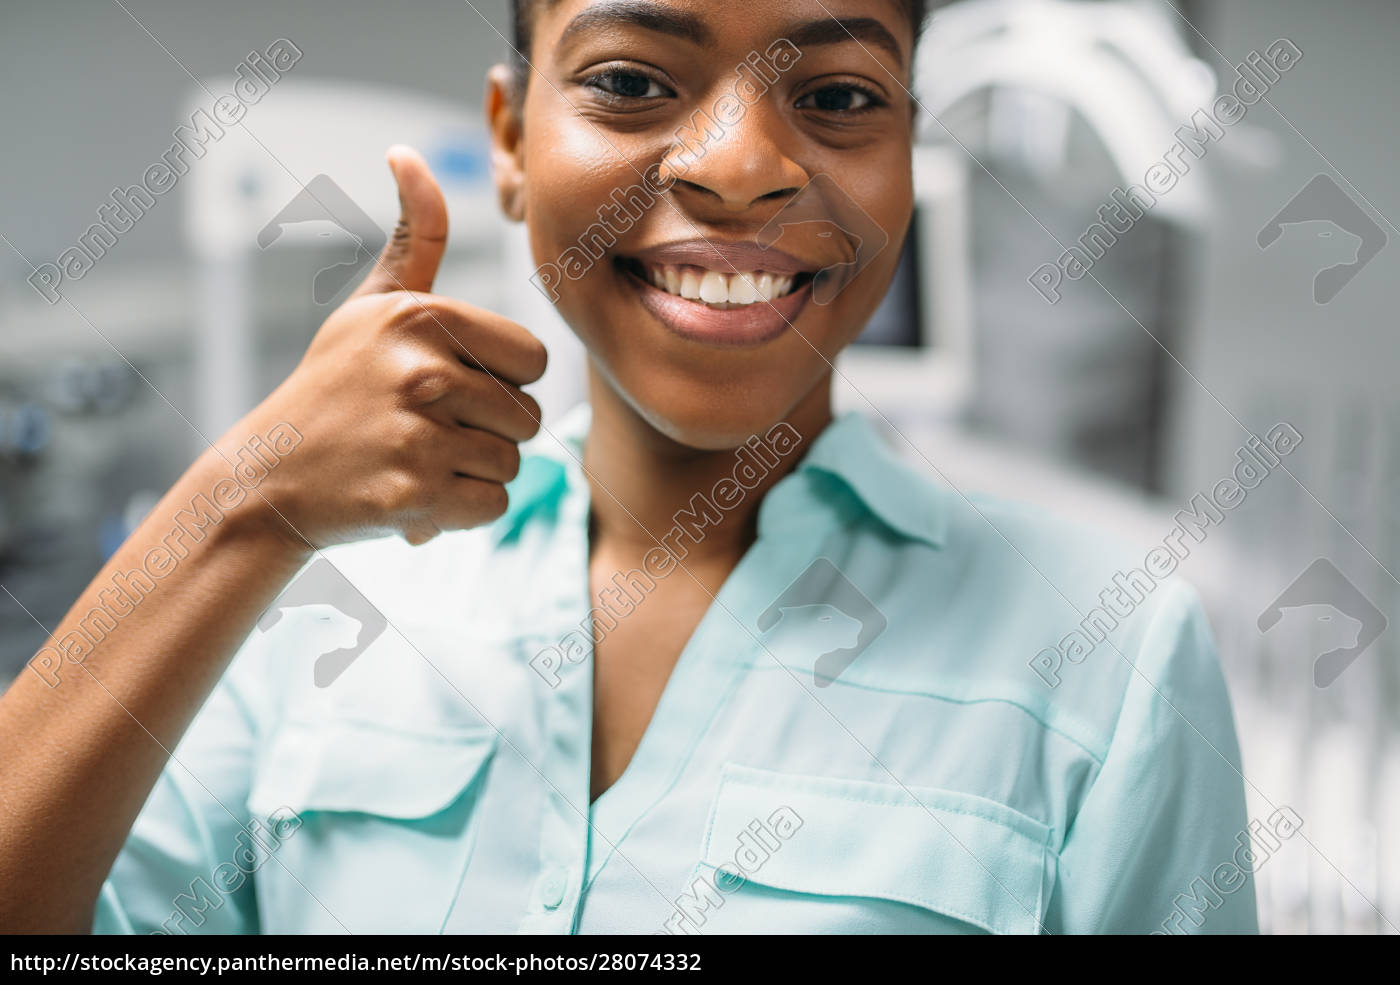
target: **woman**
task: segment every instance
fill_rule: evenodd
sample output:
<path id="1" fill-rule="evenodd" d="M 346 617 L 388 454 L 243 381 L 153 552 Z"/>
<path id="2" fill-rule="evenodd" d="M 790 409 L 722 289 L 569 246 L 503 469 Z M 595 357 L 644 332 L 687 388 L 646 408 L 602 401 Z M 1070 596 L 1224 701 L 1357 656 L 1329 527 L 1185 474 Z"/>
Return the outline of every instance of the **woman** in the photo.
<path id="1" fill-rule="evenodd" d="M 589 350 L 590 406 L 537 437 L 539 407 L 522 389 L 544 372 L 545 350 L 524 328 L 431 289 L 449 229 L 443 199 L 422 158 L 404 147 L 390 151 L 403 219 L 367 281 L 324 324 L 294 374 L 192 466 L 100 574 L 3 701 L 5 927 L 104 931 L 909 932 L 1239 931 L 1255 927 L 1249 871 L 1223 888 L 1214 875 L 1248 840 L 1231 712 L 1199 605 L 1188 587 L 1148 577 L 1098 538 L 1000 501 L 967 498 L 909 466 L 861 416 L 831 419 L 832 360 L 859 332 L 887 289 L 911 215 L 912 100 L 906 88 L 926 5 L 910 1 L 557 0 L 516 3 L 519 64 L 491 70 L 486 97 L 501 208 L 528 228 L 542 286 Z M 1083 628 L 1092 653 L 1066 645 Z"/>

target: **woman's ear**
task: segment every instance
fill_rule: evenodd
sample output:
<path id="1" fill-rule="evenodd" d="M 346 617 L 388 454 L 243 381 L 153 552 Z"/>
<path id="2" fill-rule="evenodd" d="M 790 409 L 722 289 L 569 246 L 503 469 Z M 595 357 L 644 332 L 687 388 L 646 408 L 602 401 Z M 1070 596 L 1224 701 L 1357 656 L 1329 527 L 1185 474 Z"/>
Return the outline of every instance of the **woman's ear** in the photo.
<path id="1" fill-rule="evenodd" d="M 492 168 L 501 209 L 508 219 L 518 222 L 524 220 L 523 121 L 521 117 L 523 94 L 514 93 L 514 74 L 508 65 L 498 64 L 491 68 L 487 73 L 484 112 L 492 137 Z"/>

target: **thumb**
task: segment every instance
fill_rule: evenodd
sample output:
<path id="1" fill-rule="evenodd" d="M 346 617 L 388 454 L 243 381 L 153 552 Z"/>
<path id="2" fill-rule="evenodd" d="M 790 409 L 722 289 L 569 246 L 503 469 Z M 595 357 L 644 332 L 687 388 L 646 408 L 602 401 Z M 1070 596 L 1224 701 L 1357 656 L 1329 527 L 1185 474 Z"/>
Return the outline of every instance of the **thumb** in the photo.
<path id="1" fill-rule="evenodd" d="M 414 148 L 396 144 L 387 151 L 387 159 L 398 186 L 400 205 L 400 217 L 392 236 L 368 275 L 353 296 L 403 290 L 430 291 L 446 246 L 448 230 L 448 216 L 444 197 L 424 158 Z"/>

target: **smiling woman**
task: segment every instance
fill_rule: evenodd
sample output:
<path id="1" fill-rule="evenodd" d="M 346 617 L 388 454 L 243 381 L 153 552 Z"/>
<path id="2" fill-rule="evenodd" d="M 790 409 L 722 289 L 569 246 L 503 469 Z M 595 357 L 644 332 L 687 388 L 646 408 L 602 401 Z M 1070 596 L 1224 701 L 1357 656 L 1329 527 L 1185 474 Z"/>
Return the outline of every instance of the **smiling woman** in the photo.
<path id="1" fill-rule="evenodd" d="M 914 105 L 906 84 L 923 5 L 894 3 L 724 5 L 709 12 L 696 5 L 628 0 L 621 2 L 524 4 L 517 19 L 528 61 L 493 73 L 487 106 L 497 134 L 497 176 L 509 214 L 527 223 L 536 260 L 562 257 L 599 221 L 599 208 L 655 167 L 656 183 L 666 191 L 599 260 L 581 272 L 568 272 L 555 304 L 591 351 L 612 392 L 659 432 L 692 448 L 732 448 L 763 423 L 798 414 L 810 426 L 828 413 L 825 384 L 835 355 L 858 334 L 888 287 L 912 213 L 911 149 Z M 828 175 L 893 247 L 872 258 L 867 273 L 827 305 L 809 305 L 810 284 L 819 270 L 850 262 L 853 245 L 844 216 L 808 209 L 792 215 L 800 192 L 818 175 Z M 793 69 L 729 124 L 708 129 L 704 118 L 731 96 L 737 68 L 773 50 Z M 772 220 L 792 227 L 781 250 L 760 250 L 756 234 Z M 721 312 L 736 285 L 741 300 L 766 288 L 776 296 L 738 312 Z M 674 268 L 676 290 L 656 286 L 647 268 Z"/>
<path id="2" fill-rule="evenodd" d="M 588 272 L 628 232 L 716 141 L 722 139 L 801 57 L 800 50 L 782 38 L 763 52 L 752 52 L 735 69 L 735 77 L 709 110 L 697 109 L 672 137 L 676 152 L 668 155 L 667 166 L 651 165 L 627 187 L 613 190 L 608 202 L 598 209 L 598 221 L 590 225 L 557 259 L 540 264 L 531 280 L 552 302 L 558 299 L 558 286 L 565 277 L 574 282 Z M 794 275 L 750 272 L 730 278 L 696 265 L 677 266 L 619 259 L 630 264 L 629 271 L 673 295 L 703 301 L 716 308 L 774 300 L 793 291 Z M 771 249 L 762 255 L 770 262 L 797 263 L 794 259 Z M 703 240 L 696 243 L 705 259 L 713 248 Z"/>
<path id="3" fill-rule="evenodd" d="M 524 327 L 431 289 L 449 232 L 444 199 L 423 158 L 405 147 L 389 151 L 403 218 L 371 275 L 323 325 L 294 373 L 185 474 L 71 610 L 57 636 L 79 623 L 111 578 L 159 546 L 163 518 L 225 475 L 240 436 L 290 421 L 302 441 L 163 583 L 54 687 L 28 674 L 0 701 L 0 773 L 8 778 L 0 852 L 3 925 L 112 931 L 1031 933 L 1146 931 L 1163 925 L 1195 879 L 1233 851 L 1246 819 L 1231 712 L 1200 606 L 1190 588 L 1171 578 L 1116 626 L 1103 661 L 1052 690 L 1024 663 L 1056 629 L 1080 622 L 1074 604 L 1131 561 L 1100 537 L 1003 501 L 954 493 L 907 464 L 863 417 L 831 413 L 832 360 L 858 335 L 889 287 L 911 219 L 914 103 L 907 86 L 925 4 L 877 0 L 543 0 L 516 5 L 519 63 L 490 70 L 485 99 L 501 210 L 526 224 L 541 286 L 589 351 L 589 402 L 539 436 L 539 406 L 523 389 L 544 373 L 545 349 Z M 220 870 L 250 823 L 296 817 L 296 832 L 217 908 L 191 888 Z M 1254 929 L 1252 882 L 1243 875 L 1204 918 L 1172 925 L 1217 931 Z M 325 675 L 324 605 L 356 599 L 356 653 Z"/>

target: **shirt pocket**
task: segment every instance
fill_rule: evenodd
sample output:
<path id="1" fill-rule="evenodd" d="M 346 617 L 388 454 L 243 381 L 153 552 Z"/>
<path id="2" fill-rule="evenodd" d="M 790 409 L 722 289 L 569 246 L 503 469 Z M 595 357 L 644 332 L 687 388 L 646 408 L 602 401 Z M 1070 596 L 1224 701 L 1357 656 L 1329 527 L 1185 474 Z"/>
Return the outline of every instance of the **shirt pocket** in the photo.
<path id="1" fill-rule="evenodd" d="M 408 733 L 363 722 L 284 723 L 264 750 L 246 802 L 252 818 L 294 817 L 270 830 L 269 851 L 262 851 L 255 880 L 263 933 L 438 933 L 454 900 L 473 850 L 478 804 L 497 736 L 487 729 L 427 734 Z"/>
<path id="2" fill-rule="evenodd" d="M 1049 827 L 1003 804 L 959 791 L 780 773 L 730 764 L 724 767 L 707 826 L 695 882 L 679 900 L 678 910 L 685 915 L 688 900 L 699 905 L 689 927 L 705 933 L 1035 933 L 1041 930 L 1048 888 L 1053 885 L 1055 862 Z"/>

